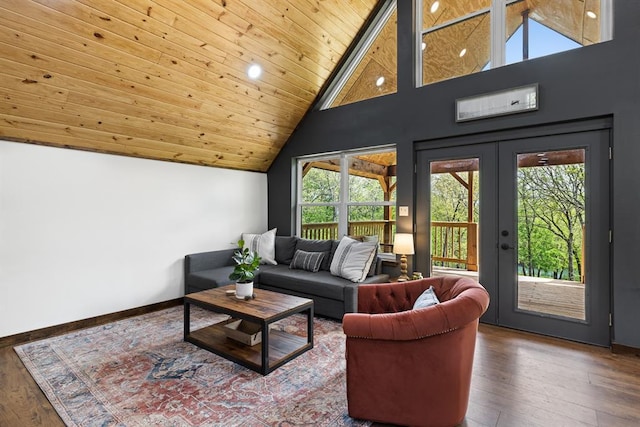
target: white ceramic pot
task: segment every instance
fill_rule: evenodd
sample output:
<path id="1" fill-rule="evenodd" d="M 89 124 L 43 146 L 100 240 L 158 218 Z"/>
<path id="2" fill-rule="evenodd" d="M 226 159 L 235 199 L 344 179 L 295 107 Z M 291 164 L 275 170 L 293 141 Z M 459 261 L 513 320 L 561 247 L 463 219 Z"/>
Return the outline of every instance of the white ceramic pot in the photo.
<path id="1" fill-rule="evenodd" d="M 236 283 L 236 297 L 240 299 L 243 299 L 248 296 L 252 296 L 253 294 L 253 282 L 248 282 L 250 283 Z"/>

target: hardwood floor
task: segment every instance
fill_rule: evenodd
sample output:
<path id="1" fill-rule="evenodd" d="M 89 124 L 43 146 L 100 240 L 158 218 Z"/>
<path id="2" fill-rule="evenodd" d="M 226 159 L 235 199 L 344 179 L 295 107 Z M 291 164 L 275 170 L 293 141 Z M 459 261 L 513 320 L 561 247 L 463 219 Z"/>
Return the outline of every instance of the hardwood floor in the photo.
<path id="1" fill-rule="evenodd" d="M 469 408 L 463 426 L 498 426 L 502 427 L 529 426 L 640 426 L 640 356 L 631 354 L 613 354 L 607 349 L 481 324 L 478 337 Z M 22 364 L 11 346 L 0 348 L 0 426 L 14 427 L 27 426 L 65 426 Z"/>
<path id="2" fill-rule="evenodd" d="M 640 426 L 640 357 L 630 354 L 624 355 L 614 354 L 608 349 L 525 333 L 488 325 L 481 325 L 477 343 L 470 403 L 465 426 Z"/>

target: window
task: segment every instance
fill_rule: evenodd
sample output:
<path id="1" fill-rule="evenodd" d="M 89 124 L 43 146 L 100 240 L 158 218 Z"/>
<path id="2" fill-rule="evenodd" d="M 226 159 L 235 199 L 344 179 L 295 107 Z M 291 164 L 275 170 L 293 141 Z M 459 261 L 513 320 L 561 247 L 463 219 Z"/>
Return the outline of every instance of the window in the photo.
<path id="1" fill-rule="evenodd" d="M 419 86 L 504 65 L 568 50 L 611 39 L 612 5 L 610 0 L 560 1 L 556 0 L 484 0 L 455 1 L 423 0 L 418 15 L 419 35 L 417 57 L 420 70 L 417 74 Z"/>
<path id="2" fill-rule="evenodd" d="M 397 92 L 397 25 L 396 0 L 386 2 L 381 9 L 367 32 L 327 91 L 320 104 L 321 110 Z"/>
<path id="3" fill-rule="evenodd" d="M 333 155 L 308 157 L 298 159 L 297 234 L 303 238 L 316 239 L 339 239 L 342 235 L 361 236 L 377 236 L 381 250 L 391 252 L 393 239 L 395 233 L 396 157 L 395 149 L 385 148 L 377 151 L 349 152 Z"/>

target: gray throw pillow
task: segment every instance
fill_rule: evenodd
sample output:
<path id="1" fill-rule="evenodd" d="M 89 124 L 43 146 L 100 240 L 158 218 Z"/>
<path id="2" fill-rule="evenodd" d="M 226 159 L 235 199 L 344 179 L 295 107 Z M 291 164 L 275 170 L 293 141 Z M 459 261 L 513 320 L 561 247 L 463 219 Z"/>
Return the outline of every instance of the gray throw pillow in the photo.
<path id="1" fill-rule="evenodd" d="M 431 286 L 421 294 L 418 298 L 414 304 L 413 309 L 428 307 L 439 303 L 440 302 L 437 297 L 434 290 L 433 286 Z"/>
<path id="2" fill-rule="evenodd" d="M 329 270 L 329 254 L 331 250 L 332 246 L 332 240 L 321 240 L 303 239 L 301 238 L 297 240 L 296 246 L 296 250 L 301 250 L 309 252 L 324 252 L 325 256 L 320 268 L 322 270 Z"/>
<path id="3" fill-rule="evenodd" d="M 300 269 L 312 272 L 316 272 L 319 271 L 323 258 L 324 260 L 325 252 L 309 252 L 300 250 L 296 250 L 296 251 L 292 260 L 289 267 L 291 269 Z"/>

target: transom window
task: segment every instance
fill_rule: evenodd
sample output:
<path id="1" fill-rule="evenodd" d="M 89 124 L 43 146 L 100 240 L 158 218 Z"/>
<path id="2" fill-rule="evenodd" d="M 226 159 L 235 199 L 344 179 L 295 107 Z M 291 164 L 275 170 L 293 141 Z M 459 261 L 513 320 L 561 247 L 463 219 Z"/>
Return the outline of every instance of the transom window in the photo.
<path id="1" fill-rule="evenodd" d="M 418 86 L 424 85 L 504 65 L 610 40 L 612 35 L 612 0 L 421 0 L 421 6 L 417 8 L 417 21 L 419 38 L 417 42 Z"/>
<path id="2" fill-rule="evenodd" d="M 380 244 L 380 251 L 391 252 L 393 239 L 395 233 L 396 177 L 396 153 L 395 148 L 386 147 L 380 150 L 370 151 L 348 152 L 299 158 L 297 162 L 297 216 L 296 227 L 298 236 L 311 239 L 337 239 L 345 235 L 372 238 L 376 237 Z"/>

